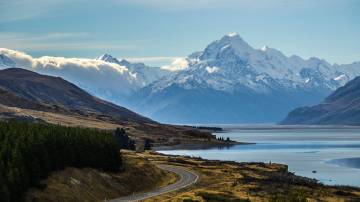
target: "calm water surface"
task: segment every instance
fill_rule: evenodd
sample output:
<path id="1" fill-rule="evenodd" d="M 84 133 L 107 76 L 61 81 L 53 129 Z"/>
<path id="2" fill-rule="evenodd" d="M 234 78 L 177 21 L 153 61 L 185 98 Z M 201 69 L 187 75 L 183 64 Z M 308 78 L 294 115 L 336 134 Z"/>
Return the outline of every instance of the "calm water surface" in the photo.
<path id="1" fill-rule="evenodd" d="M 334 184 L 360 186 L 360 128 L 340 128 L 336 129 L 316 128 L 288 128 L 268 127 L 264 128 L 258 127 L 255 128 L 230 126 L 223 126 L 229 131 L 225 133 L 215 133 L 216 135 L 224 138 L 229 137 L 233 140 L 256 143 L 249 145 L 239 145 L 226 149 L 186 150 L 159 151 L 166 154 L 186 155 L 200 157 L 208 159 L 231 160 L 241 162 L 275 162 L 289 165 L 289 170 L 299 175 L 315 178 L 326 184 Z"/>

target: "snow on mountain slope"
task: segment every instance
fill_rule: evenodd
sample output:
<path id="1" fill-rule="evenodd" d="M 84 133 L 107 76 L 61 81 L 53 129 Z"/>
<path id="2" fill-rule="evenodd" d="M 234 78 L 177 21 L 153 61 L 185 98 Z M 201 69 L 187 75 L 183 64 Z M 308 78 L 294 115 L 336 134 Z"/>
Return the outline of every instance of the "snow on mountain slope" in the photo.
<path id="1" fill-rule="evenodd" d="M 186 88 L 197 87 L 197 85 L 206 85 L 217 90 L 232 91 L 236 85 L 242 85 L 260 92 L 265 92 L 278 85 L 288 90 L 305 89 L 311 90 L 314 88 L 325 89 L 332 91 L 343 85 L 360 73 L 360 64 L 356 63 L 352 65 L 332 65 L 325 61 L 314 57 L 306 60 L 296 56 L 287 57 L 279 51 L 275 49 L 266 47 L 259 49 L 254 49 L 236 34 L 232 33 L 212 43 L 206 47 L 204 51 L 197 52 L 188 57 L 189 63 L 189 68 L 167 79 L 167 81 L 161 81 L 154 87 L 154 91 L 163 89 L 173 83 L 176 83 Z M 338 76 L 342 76 L 340 80 Z M 195 86 L 190 85 L 195 84 Z"/>
<path id="2" fill-rule="evenodd" d="M 4 54 L 0 54 L 0 68 L 6 68 L 13 67 L 15 66 L 15 62 L 13 61 L 8 57 Z"/>
<path id="3" fill-rule="evenodd" d="M 97 58 L 96 59 L 116 64 L 127 67 L 129 69 L 129 73 L 138 80 L 139 83 L 141 87 L 143 87 L 155 81 L 160 79 L 160 78 L 168 75 L 172 73 L 169 71 L 162 69 L 158 67 L 154 67 L 146 66 L 145 64 L 141 63 L 131 63 L 124 59 L 120 60 L 120 61 L 116 58 L 115 58 L 108 54 L 103 54 L 103 55 Z"/>
<path id="4" fill-rule="evenodd" d="M 360 63 L 355 63 L 348 65 L 332 65 L 325 61 L 318 58 L 303 59 L 295 55 L 288 57 L 276 49 L 265 47 L 258 49 L 253 48 L 237 34 L 231 33 L 211 43 L 202 51 L 195 52 L 186 58 L 188 66 L 182 70 L 153 83 L 140 90 L 134 97 L 140 101 L 136 103 L 139 111 L 151 117 L 161 121 L 179 122 L 186 123 L 197 121 L 206 123 L 225 122 L 275 122 L 281 120 L 287 112 L 297 106 L 312 104 L 320 100 L 356 76 L 360 74 Z"/>

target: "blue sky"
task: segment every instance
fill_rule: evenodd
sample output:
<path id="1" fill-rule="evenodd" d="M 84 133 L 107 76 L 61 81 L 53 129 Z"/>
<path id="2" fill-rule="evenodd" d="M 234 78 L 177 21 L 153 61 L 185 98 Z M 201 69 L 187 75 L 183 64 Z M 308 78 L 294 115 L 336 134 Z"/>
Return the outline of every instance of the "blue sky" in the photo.
<path id="1" fill-rule="evenodd" d="M 34 56 L 40 56 L 45 55 L 71 57 L 85 57 L 92 58 L 106 52 L 121 58 L 130 58 L 134 61 L 143 61 L 150 64 L 164 64 L 176 57 L 186 56 L 195 51 L 201 50 L 211 42 L 230 32 L 236 32 L 253 47 L 259 48 L 265 45 L 278 49 L 288 55 L 296 54 L 305 58 L 316 56 L 327 60 L 332 63 L 348 63 L 360 60 L 360 0 L 300 0 L 296 1 L 284 0 L 135 0 L 26 0 L 9 1 L 5 0 L 0 0 L 0 47 L 24 51 Z"/>

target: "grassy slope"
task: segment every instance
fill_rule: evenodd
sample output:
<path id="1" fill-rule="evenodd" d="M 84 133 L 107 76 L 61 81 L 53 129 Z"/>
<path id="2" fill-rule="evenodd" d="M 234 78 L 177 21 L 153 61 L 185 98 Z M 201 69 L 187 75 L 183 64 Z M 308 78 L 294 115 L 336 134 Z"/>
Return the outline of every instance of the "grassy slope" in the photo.
<path id="1" fill-rule="evenodd" d="M 44 186 L 43 190 L 39 189 L 30 190 L 27 194 L 26 201 L 65 201 L 69 202 L 74 201 L 102 201 L 106 198 L 107 199 L 115 198 L 121 196 L 129 195 L 135 192 L 149 190 L 175 182 L 177 177 L 173 173 L 168 173 L 159 169 L 153 164 L 147 160 L 136 155 L 130 152 L 126 152 L 123 156 L 125 163 L 123 172 L 117 173 L 110 173 L 88 168 L 83 169 L 71 168 L 66 168 L 65 170 L 53 173 L 47 180 L 43 181 Z"/>

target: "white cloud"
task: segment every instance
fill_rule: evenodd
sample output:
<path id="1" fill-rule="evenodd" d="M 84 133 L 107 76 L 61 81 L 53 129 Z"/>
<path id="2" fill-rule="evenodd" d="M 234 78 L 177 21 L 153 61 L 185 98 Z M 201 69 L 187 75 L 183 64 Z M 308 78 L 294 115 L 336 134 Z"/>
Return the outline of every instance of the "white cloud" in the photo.
<path id="1" fill-rule="evenodd" d="M 42 40 L 57 39 L 72 38 L 76 38 L 88 36 L 90 35 L 90 33 L 84 32 L 55 32 L 38 35 L 31 35 L 26 33 L 18 32 L 0 32 L 0 38 L 4 38 L 9 39 L 22 41 L 20 40 Z"/>
<path id="2" fill-rule="evenodd" d="M 170 63 L 171 62 L 180 57 L 176 57 L 160 56 L 150 56 L 148 57 L 125 57 L 124 59 L 128 60 L 128 61 L 137 63 L 139 62 L 143 63 L 152 62 L 160 62 L 158 63 L 166 62 Z"/>
<path id="3" fill-rule="evenodd" d="M 68 0 L 1 0 L 0 3 L 0 22 L 5 22 L 14 21 L 31 18 L 53 10 L 57 8 L 66 3 L 72 2 Z"/>
<path id="4" fill-rule="evenodd" d="M 123 41 L 96 41 L 90 38 L 89 39 L 90 34 L 85 32 L 61 32 L 49 33 L 40 35 L 36 35 L 23 33 L 0 32 L 0 45 L 7 48 L 20 50 L 31 51 L 71 50 L 94 50 L 98 49 L 105 50 L 132 50 L 138 48 L 134 45 L 130 44 Z"/>
<path id="5" fill-rule="evenodd" d="M 117 64 L 105 62 L 100 60 L 79 58 L 70 58 L 46 56 L 35 58 L 22 52 L 1 48 L 0 49 L 0 54 L 4 54 L 15 62 L 17 67 L 32 70 L 44 74 L 55 76 L 59 76 L 87 90 L 93 94 L 99 95 L 103 95 L 104 98 L 110 98 L 114 99 L 114 96 L 125 96 L 133 92 L 136 88 L 140 87 L 139 81 L 132 75 L 131 75 L 126 67 Z"/>
<path id="6" fill-rule="evenodd" d="M 185 58 L 177 58 L 175 59 L 174 59 L 172 63 L 169 65 L 162 66 L 161 69 L 167 70 L 170 71 L 179 71 L 187 69 L 189 65 L 188 60 Z"/>
<path id="7" fill-rule="evenodd" d="M 222 5 L 227 5 L 233 3 L 240 2 L 242 1 L 234 0 L 195 0 L 197 1 L 190 0 L 170 0 L 172 1 L 166 0 L 126 0 L 122 1 L 112 1 L 116 3 L 121 3 L 134 4 L 139 6 L 143 6 L 157 8 L 166 8 L 170 10 L 180 10 L 197 9 L 201 9 L 215 7 Z"/>
<path id="8" fill-rule="evenodd" d="M 111 4 L 116 7 L 122 6 L 125 4 L 135 6 L 151 8 L 167 11 L 201 10 L 208 9 L 233 9 L 246 11 L 251 10 L 260 11 L 258 10 L 281 9 L 291 10 L 293 9 L 297 10 L 303 8 L 322 8 L 325 6 L 338 6 L 345 5 L 352 1 L 334 0 L 319 0 L 315 1 L 311 0 L 291 1 L 287 0 L 195 0 L 197 1 L 191 0 L 106 0 L 98 1 L 76 0 L 0 0 L 0 23 L 31 18 L 48 14 L 55 10 L 61 10 L 69 6 L 78 6 L 79 10 L 83 9 L 79 5 L 88 4 L 86 5 L 95 6 L 99 3 L 106 5 Z"/>
<path id="9" fill-rule="evenodd" d="M 191 0 L 124 0 L 120 1 L 116 0 L 109 0 L 116 4 L 124 4 L 124 3 L 138 6 L 142 6 L 152 8 L 170 11 L 198 10 L 211 9 L 233 9 L 242 10 L 246 11 L 250 9 L 256 10 L 261 9 L 279 9 L 284 8 L 289 9 L 293 8 L 297 9 L 300 7 L 305 7 L 311 5 L 322 5 L 325 3 L 342 2 L 335 0 L 320 0 L 316 1 L 308 0 L 297 1 L 277 0 L 195 0 L 197 1 Z"/>

